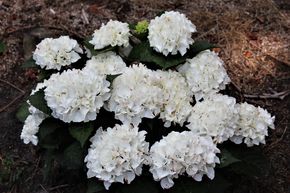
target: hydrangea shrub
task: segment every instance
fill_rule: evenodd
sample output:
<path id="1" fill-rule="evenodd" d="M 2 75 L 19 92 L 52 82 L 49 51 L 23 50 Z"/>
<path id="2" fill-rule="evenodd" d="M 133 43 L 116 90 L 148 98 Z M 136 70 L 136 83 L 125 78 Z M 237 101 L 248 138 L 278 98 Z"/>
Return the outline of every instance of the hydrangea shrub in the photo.
<path id="1" fill-rule="evenodd" d="M 46 38 L 38 44 L 28 67 L 38 68 L 43 75 L 25 104 L 19 109 L 17 115 L 24 123 L 20 138 L 27 144 L 38 145 L 46 151 L 47 164 L 57 160 L 65 168 L 78 171 L 90 178 L 88 185 L 88 192 L 97 192 L 101 181 L 105 188 L 122 192 L 139 191 L 149 188 L 151 192 L 162 192 L 162 189 L 170 189 L 174 192 L 190 192 L 197 189 L 207 191 L 217 183 L 224 183 L 219 174 L 215 179 L 216 171 L 239 173 L 245 165 L 255 166 L 255 160 L 261 160 L 260 153 L 255 152 L 253 146 L 265 143 L 265 138 L 268 134 L 268 128 L 274 129 L 274 117 L 264 109 L 237 100 L 233 97 L 220 93 L 230 82 L 222 59 L 212 50 L 215 46 L 207 42 L 192 39 L 192 34 L 197 32 L 196 27 L 185 15 L 174 11 L 168 11 L 150 21 L 140 21 L 130 30 L 129 24 L 111 20 L 96 30 L 89 39 L 79 42 L 67 36 L 56 38 Z M 182 190 L 180 183 L 187 183 L 190 177 L 188 190 Z M 159 188 L 154 181 L 161 183 Z"/>

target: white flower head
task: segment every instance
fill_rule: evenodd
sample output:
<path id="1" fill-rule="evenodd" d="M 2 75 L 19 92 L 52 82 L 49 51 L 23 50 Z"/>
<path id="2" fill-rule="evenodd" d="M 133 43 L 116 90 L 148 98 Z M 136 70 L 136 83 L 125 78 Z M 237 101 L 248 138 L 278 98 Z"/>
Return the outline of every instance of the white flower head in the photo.
<path id="1" fill-rule="evenodd" d="M 110 20 L 106 25 L 102 24 L 101 28 L 99 29 L 94 31 L 93 37 L 91 41 L 88 42 L 94 45 L 94 49 L 101 49 L 110 46 L 114 47 L 115 46 L 121 46 L 125 47 L 129 45 L 130 30 L 128 24 L 117 21 Z"/>
<path id="2" fill-rule="evenodd" d="M 49 107 L 51 108 L 52 112 L 52 116 L 65 122 L 85 122 L 96 119 L 97 114 L 104 103 L 109 97 L 109 88 L 110 83 L 106 80 L 104 75 L 100 75 L 92 73 L 88 71 L 81 71 L 76 69 L 74 70 L 68 70 L 61 73 L 53 74 L 47 82 L 47 86 L 44 91 L 45 93 L 45 98 Z"/>
<path id="3" fill-rule="evenodd" d="M 154 84 L 158 79 L 157 74 L 153 71 L 147 68 L 144 65 L 140 64 L 138 65 L 134 65 L 125 69 L 125 71 L 121 75 L 114 79 L 112 86 L 111 96 L 106 107 L 106 109 L 115 113 L 115 118 L 125 123 L 131 123 L 136 126 L 140 123 L 143 117 L 148 118 L 154 118 L 160 111 L 161 102 L 162 98 L 162 90 Z"/>
<path id="4" fill-rule="evenodd" d="M 25 144 L 32 143 L 33 145 L 37 145 L 38 143 L 38 137 L 35 135 L 38 133 L 40 124 L 41 124 L 44 119 L 48 116 L 34 107 L 30 105 L 29 110 L 29 111 L 31 114 L 26 118 L 20 137 L 22 139 Z"/>
<path id="5" fill-rule="evenodd" d="M 249 147 L 254 145 L 265 144 L 265 137 L 268 136 L 268 127 L 269 127 L 274 130 L 274 122 L 275 118 L 274 116 L 272 117 L 270 113 L 267 112 L 267 110 L 257 107 L 254 106 L 245 102 L 246 103 L 238 104 L 237 103 L 237 107 L 239 115 L 238 126 L 235 132 L 235 135 L 230 139 L 237 144 L 239 144 L 243 142 L 249 146 Z"/>
<path id="6" fill-rule="evenodd" d="M 84 69 L 85 70 L 93 71 L 98 74 L 111 75 L 115 75 L 123 73 L 126 67 L 126 63 L 122 60 L 123 59 L 114 52 L 110 51 L 108 52 L 102 53 L 92 57 L 90 60 L 88 60 Z"/>
<path id="7" fill-rule="evenodd" d="M 60 70 L 62 66 L 67 66 L 73 63 L 74 63 L 80 59 L 80 57 L 79 53 L 83 53 L 82 49 L 81 49 L 76 40 L 72 39 L 71 39 L 67 36 L 62 36 L 60 37 L 55 39 L 51 38 L 47 38 L 43 40 L 37 45 L 36 49 L 33 54 L 33 59 L 35 60 L 36 64 L 40 66 L 40 67 L 48 70 L 51 69 L 55 69 Z"/>
<path id="8" fill-rule="evenodd" d="M 139 176 L 142 172 L 142 166 L 147 163 L 147 157 L 149 149 L 149 144 L 145 140 L 145 136 L 146 132 L 142 131 L 138 132 L 138 128 L 130 125 L 116 125 L 112 128 L 108 128 L 105 132 L 101 129 L 98 130 L 94 137 L 90 140 L 92 143 L 88 151 L 88 154 L 85 159 L 86 165 L 88 169 L 87 174 L 88 178 L 95 177 L 99 179 L 104 181 L 104 184 L 107 190 L 113 182 L 127 183 L 130 184 L 134 179 L 136 175 Z"/>
<path id="9" fill-rule="evenodd" d="M 235 107 L 236 102 L 235 98 L 224 95 L 219 94 L 215 94 L 201 102 L 197 102 L 193 108 L 191 114 L 188 119 L 189 124 L 187 126 L 192 132 L 203 136 L 206 135 L 213 137 L 213 140 L 218 143 L 221 143 L 227 140 L 234 135 L 234 133 L 237 123 L 238 117 L 238 113 Z"/>
<path id="10" fill-rule="evenodd" d="M 33 95 L 40 90 L 45 88 L 47 85 L 47 80 L 43 80 L 45 81 L 38 83 L 34 89 L 32 90 L 30 95 Z"/>
<path id="11" fill-rule="evenodd" d="M 193 177 L 197 181 L 201 181 L 203 176 L 203 175 L 207 175 L 210 179 L 214 179 L 214 168 L 216 163 L 219 163 L 219 159 L 215 154 L 220 152 L 209 136 L 199 136 L 189 131 L 185 131 L 181 133 L 175 132 L 170 133 L 165 137 L 151 146 L 150 152 L 150 156 L 149 160 L 150 166 L 150 171 L 153 175 L 153 177 L 156 181 L 160 181 L 161 185 L 163 189 L 168 189 L 174 185 L 173 179 L 185 173 L 189 176 Z"/>
<path id="12" fill-rule="evenodd" d="M 230 79 L 227 74 L 226 70 L 225 70 L 223 61 L 220 59 L 216 53 L 209 50 L 207 50 L 200 53 L 195 57 L 191 59 L 188 59 L 186 63 L 178 67 L 178 71 L 185 76 L 191 90 L 195 96 L 196 100 L 199 100 L 206 95 L 211 94 L 225 88 L 225 85 L 229 83 Z"/>
<path id="13" fill-rule="evenodd" d="M 190 102 L 192 102 L 192 99 L 188 85 L 185 80 L 183 76 L 177 72 L 169 70 L 170 71 L 157 71 L 160 75 L 159 86 L 162 91 L 162 101 L 161 99 L 162 106 L 160 114 L 160 118 L 165 122 L 164 126 L 169 127 L 171 124 L 171 122 L 177 123 L 182 126 L 187 119 L 190 113 L 192 108 Z"/>
<path id="14" fill-rule="evenodd" d="M 37 145 L 38 143 L 38 137 L 35 135 L 38 133 L 40 124 L 41 124 L 44 119 L 48 117 L 48 115 L 47 115 L 38 109 L 31 105 L 30 101 L 29 100 L 25 101 L 28 103 L 29 107 L 28 109 L 30 114 L 26 119 L 24 123 L 24 124 L 20 137 L 26 145 L 27 144 L 31 142 L 33 145 Z M 33 89 L 30 95 L 32 95 L 39 91 L 41 89 L 45 88 L 46 86 L 47 80 L 45 80 L 42 82 L 37 84 L 35 89 Z"/>
<path id="15" fill-rule="evenodd" d="M 162 53 L 166 56 L 170 53 L 175 56 L 178 52 L 182 55 L 184 55 L 189 47 L 194 41 L 191 37 L 193 32 L 196 32 L 196 27 L 191 21 L 187 19 L 185 15 L 178 12 L 173 11 L 169 11 L 154 19 L 150 21 L 150 23 L 148 27 L 149 33 L 148 37 L 151 48 L 152 47 L 158 52 Z"/>

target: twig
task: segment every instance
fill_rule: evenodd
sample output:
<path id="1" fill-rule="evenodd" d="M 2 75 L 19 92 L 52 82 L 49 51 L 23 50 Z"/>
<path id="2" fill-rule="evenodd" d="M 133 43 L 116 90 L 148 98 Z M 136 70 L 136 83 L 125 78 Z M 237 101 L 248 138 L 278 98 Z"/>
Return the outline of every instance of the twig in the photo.
<path id="1" fill-rule="evenodd" d="M 85 36 L 76 32 L 73 31 L 69 29 L 62 24 L 60 24 L 58 25 L 62 27 L 55 26 L 49 25 L 37 25 L 21 27 L 7 32 L 5 32 L 3 36 L 6 37 L 10 35 L 11 34 L 16 33 L 20 31 L 29 30 L 35 28 L 46 28 L 58 30 L 63 31 L 65 31 L 80 38 L 84 38 Z"/>
<path id="2" fill-rule="evenodd" d="M 26 27 L 22 27 L 6 32 L 5 31 L 3 36 L 6 37 L 10 35 L 11 34 L 16 33 L 20 31 L 28 30 L 37 27 L 35 26 L 24 26 Z"/>
<path id="3" fill-rule="evenodd" d="M 283 60 L 283 61 L 279 59 L 278 58 L 273 56 L 273 55 L 267 53 L 261 52 L 266 55 L 272 59 L 273 59 L 279 62 L 288 66 L 290 66 L 290 63 L 286 61 Z"/>
<path id="4" fill-rule="evenodd" d="M 231 84 L 234 88 L 238 94 L 240 98 L 241 101 L 244 101 L 244 97 L 242 89 L 235 83 L 232 81 Z"/>
<path id="5" fill-rule="evenodd" d="M 16 97 L 6 105 L 4 107 L 0 108 L 0 113 L 7 109 L 9 107 L 16 101 L 22 97 L 25 93 L 25 91 L 24 91 L 13 84 L 9 82 L 2 79 L 0 79 L 0 81 L 12 87 L 22 93 L 20 95 Z"/>
<path id="6" fill-rule="evenodd" d="M 27 182 L 31 179 L 33 179 L 36 174 L 38 168 L 40 163 L 40 155 L 39 158 L 38 158 L 36 166 L 32 174 L 29 178 L 27 178 L 25 182 Z"/>
<path id="7" fill-rule="evenodd" d="M 256 95 L 248 94 L 246 94 L 242 95 L 246 98 L 259 99 L 278 99 L 282 100 L 287 96 L 290 94 L 290 90 L 286 90 L 288 91 L 278 92 L 277 92 L 273 94 Z"/>
<path id="8" fill-rule="evenodd" d="M 49 193 L 43 186 L 42 184 L 39 184 L 42 189 L 47 193 Z"/>
<path id="9" fill-rule="evenodd" d="M 7 109 L 9 107 L 16 101 L 21 98 L 24 94 L 23 92 L 22 94 L 13 99 L 13 100 L 6 105 L 0 109 L 0 113 Z"/>
<path id="10" fill-rule="evenodd" d="M 204 37 L 217 29 L 218 25 L 217 23 L 216 25 L 204 33 L 203 33 L 196 38 L 196 39 L 200 39 Z"/>
<path id="11" fill-rule="evenodd" d="M 1 79 L 0 80 L 0 81 L 6 84 L 7 84 L 12 87 L 24 94 L 26 92 L 24 91 L 23 90 L 19 88 L 15 85 L 5 80 Z"/>
<path id="12" fill-rule="evenodd" d="M 260 48 L 260 47 L 256 45 L 251 43 L 251 45 L 257 49 L 263 54 L 271 58 L 272 59 L 273 59 L 279 62 L 288 66 L 290 66 L 290 63 L 286 61 L 278 59 L 278 58 L 269 53 L 266 53 L 266 52 L 261 49 L 263 48 Z"/>
<path id="13" fill-rule="evenodd" d="M 88 15 L 83 8 L 81 12 L 82 14 L 82 19 L 83 19 L 85 24 L 89 24 Z"/>
<path id="14" fill-rule="evenodd" d="M 266 150 L 268 151 L 274 148 L 278 143 L 282 141 L 288 128 L 287 126 L 286 126 L 283 132 L 283 133 L 280 138 L 275 141 L 268 146 L 270 147 Z"/>
<path id="15" fill-rule="evenodd" d="M 65 188 L 71 186 L 67 184 L 62 184 L 64 185 L 59 185 L 48 189 L 51 191 L 62 188 Z"/>

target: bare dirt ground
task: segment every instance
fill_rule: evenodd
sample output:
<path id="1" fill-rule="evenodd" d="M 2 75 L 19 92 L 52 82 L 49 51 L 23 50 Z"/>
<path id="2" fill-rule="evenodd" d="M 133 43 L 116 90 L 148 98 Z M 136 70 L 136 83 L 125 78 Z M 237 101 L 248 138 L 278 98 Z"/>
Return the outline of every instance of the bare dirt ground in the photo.
<path id="1" fill-rule="evenodd" d="M 41 192 L 82 192 L 79 187 L 68 186 L 63 179 L 59 179 L 55 173 L 55 179 L 44 182 L 41 171 L 43 164 L 37 148 L 30 145 L 24 145 L 20 140 L 22 125 L 15 117 L 15 112 L 21 103 L 29 93 L 37 78 L 37 72 L 30 70 L 24 70 L 19 67 L 31 54 L 37 42 L 46 37 L 54 37 L 65 34 L 79 39 L 89 35 L 104 22 L 110 19 L 116 19 L 128 22 L 135 22 L 142 19 L 150 19 L 162 11 L 169 10 L 177 10 L 186 14 L 199 29 L 195 39 L 207 39 L 222 47 L 218 50 L 226 64 L 227 70 L 235 86 L 232 86 L 240 100 L 267 108 L 272 114 L 276 115 L 276 129 L 271 132 L 263 149 L 271 162 L 271 170 L 269 174 L 250 183 L 242 183 L 232 192 L 255 193 L 290 193 L 290 187 L 290 49 L 290 0 L 214 0 L 210 1 L 200 0 L 191 1 L 187 0 L 160 0 L 156 1 L 126 0 L 117 1 L 113 0 L 64 0 L 60 1 L 40 0 L 0 0 L 0 40 L 4 41 L 7 47 L 6 51 L 0 56 L 0 192 L 26 193 Z"/>

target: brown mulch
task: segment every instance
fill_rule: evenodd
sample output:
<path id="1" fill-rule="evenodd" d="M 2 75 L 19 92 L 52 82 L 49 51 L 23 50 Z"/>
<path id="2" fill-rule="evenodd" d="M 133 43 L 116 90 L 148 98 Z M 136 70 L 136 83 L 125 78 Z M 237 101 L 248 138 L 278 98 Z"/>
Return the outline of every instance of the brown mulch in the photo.
<path id="1" fill-rule="evenodd" d="M 0 0 L 0 40 L 4 41 L 7 47 L 6 52 L 0 55 L 0 151 L 0 192 L 30 193 L 37 192 L 78 192 L 78 189 L 70 189 L 63 184 L 50 184 L 43 181 L 40 169 L 42 165 L 40 155 L 32 145 L 24 145 L 19 138 L 22 125 L 15 117 L 15 112 L 21 103 L 29 93 L 36 81 L 37 71 L 20 69 L 21 64 L 30 57 L 35 45 L 44 37 L 55 37 L 66 34 L 78 39 L 89 35 L 104 22 L 110 19 L 116 19 L 128 22 L 134 22 L 144 19 L 150 19 L 163 10 L 175 10 L 185 13 L 197 27 L 198 32 L 195 36 L 196 39 L 207 39 L 220 46 L 220 56 L 224 59 L 227 70 L 241 97 L 247 102 L 267 108 L 276 118 L 276 129 L 270 133 L 266 144 L 263 148 L 271 163 L 271 172 L 267 177 L 258 179 L 251 185 L 241 183 L 241 190 L 235 192 L 268 193 L 290 193 L 290 95 L 285 94 L 284 98 L 275 97 L 279 92 L 290 91 L 290 0 L 214 0 L 210 1 L 200 0 L 193 1 L 185 0 L 161 0 L 157 1 L 125 0 L 64 0 L 60 1 L 40 0 Z"/>

